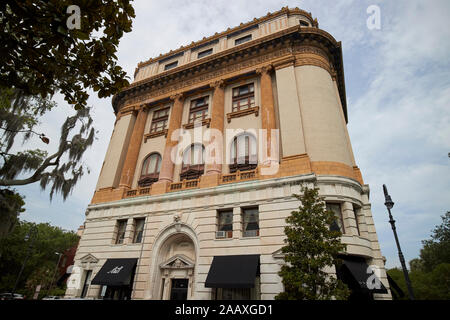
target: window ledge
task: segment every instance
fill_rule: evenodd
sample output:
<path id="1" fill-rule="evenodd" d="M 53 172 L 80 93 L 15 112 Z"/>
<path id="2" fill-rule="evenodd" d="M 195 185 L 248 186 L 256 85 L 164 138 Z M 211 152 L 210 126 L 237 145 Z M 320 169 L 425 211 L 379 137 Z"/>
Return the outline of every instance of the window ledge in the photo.
<path id="1" fill-rule="evenodd" d="M 144 135 L 144 143 L 149 139 L 164 135 L 166 137 L 167 137 L 168 131 L 168 129 L 164 129 L 166 130 L 156 131 L 158 132 L 149 133 Z"/>
<path id="2" fill-rule="evenodd" d="M 210 126 L 211 118 L 206 118 L 208 119 L 202 120 L 201 125 L 202 126 L 206 125 L 208 129 Z M 191 122 L 193 123 L 184 124 L 183 127 L 185 129 L 190 129 L 194 128 L 194 127 L 196 123 L 197 122 Z"/>
<path id="3" fill-rule="evenodd" d="M 237 111 L 229 113 L 227 113 L 227 122 L 230 123 L 232 118 L 236 118 L 252 114 L 253 113 L 255 113 L 256 118 L 259 114 L 259 106 L 254 106 L 256 107 L 249 108 L 242 110 Z"/>
<path id="4" fill-rule="evenodd" d="M 250 237 L 242 237 L 238 238 L 241 240 L 254 239 L 259 239 L 262 237 L 260 236 L 254 236 Z"/>

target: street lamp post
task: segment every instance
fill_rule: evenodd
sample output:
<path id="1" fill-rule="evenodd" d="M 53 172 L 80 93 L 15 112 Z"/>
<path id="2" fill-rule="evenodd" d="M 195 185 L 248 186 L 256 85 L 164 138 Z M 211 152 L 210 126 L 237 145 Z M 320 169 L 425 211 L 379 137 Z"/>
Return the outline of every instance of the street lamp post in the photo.
<path id="1" fill-rule="evenodd" d="M 399 254 L 399 258 L 401 263 L 403 272 L 405 279 L 406 284 L 408 289 L 409 295 L 410 300 L 414 300 L 414 297 L 412 288 L 408 273 L 406 266 L 405 261 L 400 245 L 397 234 L 395 225 L 395 221 L 391 213 L 391 209 L 393 208 L 394 204 L 387 190 L 386 185 L 383 184 L 383 188 L 385 199 L 385 203 L 384 203 L 387 208 L 389 215 L 389 221 L 391 225 L 394 235 Z"/>
<path id="2" fill-rule="evenodd" d="M 56 255 L 59 255 L 58 260 L 56 265 L 55 270 L 53 274 L 50 286 L 47 291 L 47 296 L 49 292 L 52 289 L 55 276 L 57 272 L 59 264 L 62 254 L 62 253 L 55 252 Z"/>
<path id="3" fill-rule="evenodd" d="M 25 237 L 25 241 L 30 241 L 30 243 L 28 247 L 27 254 L 23 262 L 19 273 L 16 279 L 16 281 L 14 287 L 12 291 L 12 297 L 14 297 L 14 294 L 16 290 L 21 276 L 25 266 L 28 260 L 36 239 L 37 233 L 38 231 L 35 225 L 33 224 Z"/>

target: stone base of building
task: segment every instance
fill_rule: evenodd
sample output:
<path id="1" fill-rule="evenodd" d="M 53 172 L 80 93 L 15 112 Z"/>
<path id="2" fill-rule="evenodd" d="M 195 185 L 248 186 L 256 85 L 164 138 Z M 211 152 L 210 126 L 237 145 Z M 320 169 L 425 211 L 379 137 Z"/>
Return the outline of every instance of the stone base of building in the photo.
<path id="1" fill-rule="evenodd" d="M 367 264 L 378 267 L 380 280 L 389 291 L 389 287 L 372 216 L 369 200 L 369 188 L 352 179 L 341 176 L 307 174 L 296 176 L 240 182 L 196 189 L 165 193 L 158 195 L 137 197 L 110 202 L 90 205 L 86 218 L 85 230 L 79 245 L 72 274 L 68 281 L 66 296 L 100 298 L 106 293 L 102 285 L 88 285 L 108 259 L 137 258 L 134 278 L 130 292 L 132 299 L 172 299 L 178 297 L 205 300 L 228 297 L 270 300 L 284 289 L 278 273 L 284 261 L 279 249 L 283 246 L 285 218 L 301 204 L 292 194 L 300 194 L 301 185 L 317 186 L 326 202 L 340 204 L 344 234 L 341 240 L 347 244 L 347 254 L 364 258 Z M 218 289 L 207 287 L 207 278 L 215 256 L 259 255 L 259 265 L 253 289 L 238 291 Z M 232 209 L 233 217 L 231 232 L 218 233 L 218 212 Z M 249 208 L 256 208 L 258 213 L 257 229 L 246 230 L 243 212 Z M 145 218 L 145 226 L 141 243 L 134 243 L 135 221 L 140 218 Z M 125 235 L 121 244 L 117 244 L 118 221 L 127 221 Z M 391 299 L 390 293 L 373 295 L 374 299 Z M 336 271 L 329 269 L 331 275 Z M 217 176 L 211 175 L 213 181 Z M 89 273 L 90 279 L 85 279 Z"/>

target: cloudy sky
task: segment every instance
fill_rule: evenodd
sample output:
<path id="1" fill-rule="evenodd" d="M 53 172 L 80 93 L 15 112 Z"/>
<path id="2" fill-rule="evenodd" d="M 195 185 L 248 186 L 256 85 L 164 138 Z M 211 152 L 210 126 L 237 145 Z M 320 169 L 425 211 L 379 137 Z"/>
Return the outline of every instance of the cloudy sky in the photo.
<path id="1" fill-rule="evenodd" d="M 271 0 L 192 0 L 188 1 L 174 0 L 134 0 L 136 15 L 131 33 L 124 36 L 119 47 L 119 62 L 132 78 L 137 63 L 221 31 L 278 10 L 285 6 L 302 8 L 318 19 L 320 27 L 330 33 L 343 44 L 344 63 L 349 119 L 348 127 L 357 163 L 361 169 L 365 183 L 370 185 L 372 210 L 383 255 L 387 258 L 387 267 L 399 266 L 397 251 L 385 208 L 382 185 L 386 184 L 395 204 L 393 211 L 406 261 L 418 256 L 422 240 L 428 238 L 433 227 L 441 222 L 440 216 L 450 209 L 450 105 L 450 2 L 446 0 L 421 1 L 405 0 L 388 1 L 336 0 L 285 1 Z M 95 127 L 99 130 L 98 139 L 82 160 L 91 168 L 91 173 L 84 176 L 69 199 L 64 203 L 59 195 L 50 202 L 47 192 L 41 192 L 37 184 L 17 188 L 26 198 L 26 210 L 21 219 L 38 222 L 47 222 L 73 231 L 83 224 L 85 210 L 92 197 L 114 123 L 111 99 L 99 99 L 92 95 L 88 103 L 94 107 Z M 59 140 L 59 126 L 71 110 L 58 95 L 56 98 L 60 108 L 43 119 L 41 131 L 46 133 L 53 141 Z M 381 28 L 369 30 L 366 22 L 369 17 L 367 7 L 376 5 L 380 8 Z M 36 139 L 30 147 L 43 147 Z"/>

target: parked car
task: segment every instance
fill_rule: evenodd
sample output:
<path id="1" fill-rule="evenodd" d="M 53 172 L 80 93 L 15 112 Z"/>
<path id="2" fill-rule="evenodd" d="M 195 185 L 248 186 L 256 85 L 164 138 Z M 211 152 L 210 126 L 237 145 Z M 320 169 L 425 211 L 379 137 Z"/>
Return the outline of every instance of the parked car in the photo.
<path id="1" fill-rule="evenodd" d="M 14 292 L 14 296 L 12 293 L 1 293 L 0 296 L 0 300 L 22 300 L 24 299 L 23 295 L 15 293 Z"/>
<path id="2" fill-rule="evenodd" d="M 44 300 L 58 300 L 62 298 L 63 297 L 57 296 L 47 296 L 41 299 Z"/>

